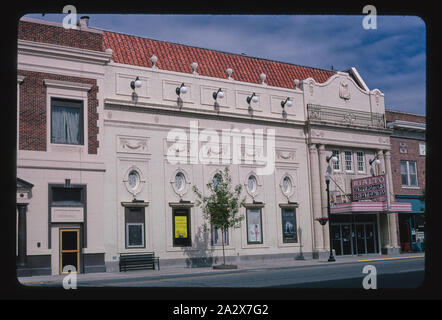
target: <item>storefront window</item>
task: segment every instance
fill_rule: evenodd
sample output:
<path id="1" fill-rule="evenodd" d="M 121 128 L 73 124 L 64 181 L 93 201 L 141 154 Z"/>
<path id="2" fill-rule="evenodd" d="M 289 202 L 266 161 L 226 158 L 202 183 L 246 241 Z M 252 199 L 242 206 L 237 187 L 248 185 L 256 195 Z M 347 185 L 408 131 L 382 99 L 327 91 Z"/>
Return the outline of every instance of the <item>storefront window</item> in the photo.
<path id="1" fill-rule="evenodd" d="M 262 230 L 262 224 L 261 209 L 247 209 L 247 240 L 249 244 L 258 244 L 263 243 Z"/>
<path id="2" fill-rule="evenodd" d="M 295 209 L 293 208 L 282 208 L 282 226 L 283 242 L 286 243 L 296 243 L 297 241 L 296 222 Z"/>

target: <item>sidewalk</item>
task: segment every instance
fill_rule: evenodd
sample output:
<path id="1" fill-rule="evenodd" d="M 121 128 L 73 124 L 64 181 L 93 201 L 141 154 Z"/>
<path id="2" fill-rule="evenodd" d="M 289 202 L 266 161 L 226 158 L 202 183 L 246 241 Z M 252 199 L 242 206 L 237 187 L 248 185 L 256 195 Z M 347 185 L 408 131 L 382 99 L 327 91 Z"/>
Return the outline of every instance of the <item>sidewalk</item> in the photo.
<path id="1" fill-rule="evenodd" d="M 262 261 L 244 262 L 238 265 L 238 269 L 215 270 L 211 267 L 194 268 L 165 266 L 158 270 L 145 270 L 125 272 L 107 272 L 97 273 L 77 274 L 77 282 L 85 281 L 104 280 L 127 279 L 133 279 L 145 277 L 158 277 L 196 275 L 223 273 L 241 272 L 253 270 L 274 269 L 315 266 L 334 264 L 359 263 L 368 263 L 371 261 L 377 261 L 399 259 L 408 259 L 424 257 L 424 253 L 406 253 L 408 254 L 384 255 L 374 254 L 372 255 L 335 257 L 336 262 L 328 262 L 327 259 L 307 259 L 303 260 L 287 259 L 276 259 L 268 261 Z M 47 276 L 19 277 L 18 281 L 24 285 L 41 284 L 58 282 L 61 283 L 65 275 L 53 275 Z"/>

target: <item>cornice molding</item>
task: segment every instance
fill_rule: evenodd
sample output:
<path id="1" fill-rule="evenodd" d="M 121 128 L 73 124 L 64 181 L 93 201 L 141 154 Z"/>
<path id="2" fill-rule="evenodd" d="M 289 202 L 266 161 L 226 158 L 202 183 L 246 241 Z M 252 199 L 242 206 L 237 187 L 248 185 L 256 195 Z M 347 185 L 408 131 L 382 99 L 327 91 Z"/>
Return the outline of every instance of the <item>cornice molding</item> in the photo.
<path id="1" fill-rule="evenodd" d="M 43 43 L 19 39 L 18 42 L 18 54 L 32 55 L 50 58 L 57 58 L 71 61 L 75 61 L 95 64 L 99 64 L 103 65 L 109 62 L 112 56 L 112 53 L 77 48 L 64 46 L 53 44 Z"/>

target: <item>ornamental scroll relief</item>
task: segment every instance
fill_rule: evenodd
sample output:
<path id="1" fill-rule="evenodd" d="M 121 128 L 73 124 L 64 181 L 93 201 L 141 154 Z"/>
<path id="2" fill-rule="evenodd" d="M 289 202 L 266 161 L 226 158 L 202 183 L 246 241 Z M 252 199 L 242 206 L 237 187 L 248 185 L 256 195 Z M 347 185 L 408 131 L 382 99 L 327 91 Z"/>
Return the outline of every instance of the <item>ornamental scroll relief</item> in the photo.
<path id="1" fill-rule="evenodd" d="M 148 138 L 132 137 L 120 137 L 122 136 L 118 137 L 118 152 L 143 153 L 148 153 Z"/>
<path id="2" fill-rule="evenodd" d="M 276 160 L 279 162 L 294 162 L 296 154 L 296 151 L 294 150 L 276 150 Z"/>

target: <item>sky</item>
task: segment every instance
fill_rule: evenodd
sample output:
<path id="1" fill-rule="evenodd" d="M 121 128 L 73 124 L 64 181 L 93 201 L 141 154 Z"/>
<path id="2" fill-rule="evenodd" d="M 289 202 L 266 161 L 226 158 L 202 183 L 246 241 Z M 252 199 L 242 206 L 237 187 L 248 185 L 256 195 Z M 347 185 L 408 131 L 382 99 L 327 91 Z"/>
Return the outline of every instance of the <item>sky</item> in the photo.
<path id="1" fill-rule="evenodd" d="M 134 14 L 89 14 L 78 12 L 78 17 L 85 15 L 90 17 L 89 26 L 95 28 L 187 45 L 267 59 L 330 70 L 345 70 L 351 67 L 356 68 L 370 90 L 378 88 L 385 94 L 385 108 L 425 115 L 426 91 L 426 29 L 425 22 L 417 16 L 376 16 L 376 29 L 364 29 L 362 23 L 365 15 L 329 15 L 226 15 Z M 62 23 L 65 14 L 28 14 L 27 17 Z"/>

